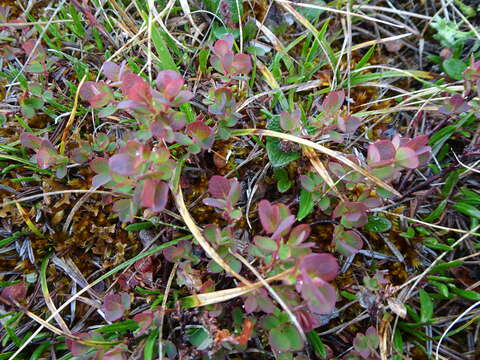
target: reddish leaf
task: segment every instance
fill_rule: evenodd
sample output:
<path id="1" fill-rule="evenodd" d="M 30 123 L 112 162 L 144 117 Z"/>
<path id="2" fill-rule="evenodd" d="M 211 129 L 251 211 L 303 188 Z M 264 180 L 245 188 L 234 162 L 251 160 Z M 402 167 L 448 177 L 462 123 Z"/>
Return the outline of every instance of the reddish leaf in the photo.
<path id="1" fill-rule="evenodd" d="M 277 208 L 273 206 L 268 200 L 261 200 L 258 205 L 258 211 L 260 219 L 262 225 L 264 230 L 268 233 L 273 233 L 277 226 L 279 219 L 278 212 Z"/>
<path id="2" fill-rule="evenodd" d="M 350 230 L 346 231 L 344 230 L 343 226 L 335 226 L 333 237 L 333 241 L 335 245 L 337 251 L 344 255 L 348 257 L 357 253 L 363 246 L 363 242 L 360 236 L 355 232 Z"/>
<path id="3" fill-rule="evenodd" d="M 24 132 L 20 135 L 20 139 L 22 146 L 35 150 L 39 148 L 41 143 L 42 143 L 42 139 L 39 137 L 30 133 Z"/>
<path id="4" fill-rule="evenodd" d="M 393 160 L 395 156 L 396 151 L 394 146 L 391 141 L 387 140 L 379 140 L 374 143 L 369 145 L 368 150 L 367 160 L 370 166 L 379 167 L 384 166 L 390 164 Z"/>
<path id="5" fill-rule="evenodd" d="M 412 149 L 408 147 L 404 146 L 405 147 L 400 147 L 397 151 L 395 156 L 396 162 L 397 165 L 410 169 L 414 169 L 418 167 L 420 163 L 416 154 L 415 150 Z"/>
<path id="6" fill-rule="evenodd" d="M 165 70 L 158 73 L 156 81 L 157 87 L 158 89 L 168 101 L 172 101 L 179 93 L 184 84 L 184 79 L 176 72 L 172 70 Z"/>
<path id="7" fill-rule="evenodd" d="M 155 212 L 161 212 L 165 208 L 168 198 L 168 190 L 169 192 L 168 184 L 162 181 L 155 179 L 145 179 L 142 183 L 142 185 L 136 188 L 139 190 L 139 196 L 142 206 L 147 207 L 151 209 Z"/>
<path id="8" fill-rule="evenodd" d="M 123 344 L 119 344 L 105 353 L 102 359 L 105 360 L 127 360 L 128 358 L 127 354 L 128 350 L 128 348 Z"/>
<path id="9" fill-rule="evenodd" d="M 216 175 L 210 178 L 208 188 L 209 193 L 214 197 L 220 199 L 227 199 L 228 195 L 229 194 L 231 185 L 230 184 L 230 180 L 225 177 Z"/>
<path id="10" fill-rule="evenodd" d="M 100 108 L 106 105 L 110 102 L 114 100 L 114 96 L 112 91 L 110 87 L 103 81 L 99 82 L 86 81 L 80 89 L 80 93 L 81 97 L 90 103 L 93 108 Z"/>
<path id="11" fill-rule="evenodd" d="M 152 311 L 147 310 L 134 316 L 133 319 L 138 324 L 139 328 L 138 333 L 137 331 L 136 336 L 140 336 L 148 332 L 148 330 L 153 323 L 154 317 L 154 312 Z"/>
<path id="12" fill-rule="evenodd" d="M 131 73 L 124 76 L 123 79 L 121 89 L 123 94 L 131 100 L 141 103 L 146 104 L 150 104 L 152 100 L 152 95 L 150 85 L 139 76 L 135 74 Z"/>
<path id="13" fill-rule="evenodd" d="M 74 356 L 80 359 L 92 350 L 92 347 L 68 338 L 65 338 L 65 343 L 68 348 Z M 91 334 L 89 333 L 75 333 L 77 334 L 72 334 L 82 339 L 83 340 L 91 340 L 92 338 Z"/>
<path id="14" fill-rule="evenodd" d="M 133 157 L 126 153 L 118 153 L 109 158 L 108 162 L 110 170 L 121 175 L 126 176 L 132 176 L 136 174 L 136 163 Z"/>
<path id="15" fill-rule="evenodd" d="M 303 257 L 300 263 L 300 266 L 302 274 L 307 275 L 312 278 L 318 277 L 325 281 L 332 281 L 337 275 L 339 270 L 339 266 L 337 261 L 335 257 L 329 254 L 324 253 L 320 254 L 314 253 L 315 254 L 310 254 Z"/>
<path id="16" fill-rule="evenodd" d="M 112 322 L 121 319 L 124 315 L 125 311 L 127 311 L 130 307 L 130 296 L 126 293 L 119 293 L 117 294 L 110 294 L 105 296 L 103 304 L 101 308 L 105 315 L 106 320 Z"/>
<path id="17" fill-rule="evenodd" d="M 311 228 L 309 225 L 305 224 L 300 224 L 292 229 L 289 235 L 288 242 L 289 245 L 298 245 L 302 243 L 309 237 L 311 232 Z"/>
<path id="18" fill-rule="evenodd" d="M 36 156 L 36 160 L 38 165 L 40 169 L 46 169 L 48 168 L 56 163 L 57 155 L 55 148 L 51 142 L 47 140 L 42 140 L 40 147 Z"/>
<path id="19" fill-rule="evenodd" d="M 330 115 L 335 113 L 339 111 L 344 102 L 345 98 L 345 94 L 343 89 L 338 91 L 333 91 L 328 94 L 325 98 L 322 105 L 323 110 Z"/>
<path id="20" fill-rule="evenodd" d="M 251 60 L 249 55 L 245 54 L 236 54 L 233 58 L 231 65 L 234 69 L 234 73 L 239 74 L 248 74 L 252 69 L 252 65 Z"/>
<path id="21" fill-rule="evenodd" d="M 5 299 L 16 302 L 20 301 L 26 298 L 27 293 L 27 289 L 25 285 L 25 282 L 22 281 L 16 284 L 10 285 L 2 289 L 1 296 Z"/>
<path id="22" fill-rule="evenodd" d="M 359 118 L 355 116 L 349 115 L 347 116 L 339 116 L 337 122 L 337 126 L 339 130 L 345 133 L 354 133 L 361 124 L 362 123 L 360 119 L 361 118 Z"/>
<path id="23" fill-rule="evenodd" d="M 196 122 L 189 123 L 186 127 L 186 131 L 187 133 L 197 145 L 199 145 L 202 149 L 207 150 L 213 145 L 214 139 L 214 132 L 211 128 L 201 121 L 194 121 Z"/>
<path id="24" fill-rule="evenodd" d="M 302 283 L 301 290 L 302 296 L 307 303 L 307 305 L 311 311 L 320 314 L 328 314 L 332 312 L 335 306 L 336 298 L 336 294 L 335 290 L 333 286 L 319 278 L 312 279 L 308 278 Z"/>

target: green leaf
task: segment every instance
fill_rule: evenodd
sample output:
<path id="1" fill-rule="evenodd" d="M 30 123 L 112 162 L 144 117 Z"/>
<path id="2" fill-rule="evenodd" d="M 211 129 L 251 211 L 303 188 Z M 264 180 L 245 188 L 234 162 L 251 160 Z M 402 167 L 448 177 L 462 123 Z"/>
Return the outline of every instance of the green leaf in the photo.
<path id="1" fill-rule="evenodd" d="M 279 351 L 300 350 L 303 348 L 303 343 L 297 330 L 293 327 L 289 325 L 283 325 L 285 326 L 275 328 L 270 331 L 269 341 L 271 346 Z"/>
<path id="2" fill-rule="evenodd" d="M 150 222 L 139 222 L 141 223 L 136 223 L 127 225 L 125 228 L 126 231 L 137 231 L 151 228 L 154 225 Z"/>
<path id="3" fill-rule="evenodd" d="M 400 352 L 398 353 L 403 353 L 403 340 L 401 332 L 398 330 L 400 329 L 396 329 L 393 339 L 393 345 L 396 351 Z"/>
<path id="4" fill-rule="evenodd" d="M 423 219 L 423 221 L 427 222 L 431 222 L 436 220 L 437 219 L 444 213 L 448 201 L 449 200 L 445 199 L 435 208 L 435 210 L 431 212 L 428 216 Z"/>
<path id="5" fill-rule="evenodd" d="M 453 209 L 454 209 L 468 216 L 469 216 L 480 219 L 480 210 L 476 207 L 467 203 L 463 202 L 458 202 L 453 205 Z"/>
<path id="6" fill-rule="evenodd" d="M 268 156 L 271 163 L 273 167 L 279 167 L 284 166 L 291 162 L 300 159 L 300 152 L 288 151 L 283 151 L 280 147 L 280 139 L 271 137 L 267 137 L 266 142 L 266 147 Z M 279 121 L 279 116 L 273 116 L 270 120 L 267 126 L 267 129 L 279 132 L 283 132 L 280 126 Z"/>
<path id="7" fill-rule="evenodd" d="M 444 60 L 442 65 L 445 72 L 450 78 L 457 80 L 462 80 L 463 78 L 462 73 L 466 70 L 467 66 L 464 62 L 458 59 L 453 58 L 449 58 L 451 59 Z"/>
<path id="8" fill-rule="evenodd" d="M 464 290 L 454 287 L 452 290 L 453 292 L 462 297 L 469 300 L 476 301 L 480 301 L 480 293 L 477 292 L 472 290 Z"/>
<path id="9" fill-rule="evenodd" d="M 327 350 L 320 337 L 316 331 L 312 330 L 306 334 L 309 343 L 312 347 L 318 356 L 324 359 L 327 357 Z"/>
<path id="10" fill-rule="evenodd" d="M 383 217 L 375 216 L 371 216 L 368 218 L 368 222 L 365 226 L 365 229 L 372 232 L 379 233 L 385 232 L 391 229 L 392 225 L 390 221 L 387 219 Z"/>
<path id="11" fill-rule="evenodd" d="M 420 322 L 425 323 L 430 322 L 432 318 L 434 307 L 434 305 L 430 296 L 427 292 L 422 289 L 421 289 L 419 293 L 420 295 Z"/>
<path id="12" fill-rule="evenodd" d="M 299 203 L 299 207 L 297 215 L 297 220 L 300 221 L 302 220 L 311 213 L 314 207 L 313 195 L 309 192 L 306 190 L 302 188 L 301 190 Z"/>
<path id="13" fill-rule="evenodd" d="M 204 350 L 208 348 L 213 341 L 213 340 L 209 335 L 209 334 L 205 329 L 201 328 L 197 328 L 193 329 L 186 330 L 189 335 L 189 342 L 193 345 L 199 350 Z"/>
<path id="14" fill-rule="evenodd" d="M 289 179 L 287 170 L 283 168 L 274 168 L 273 173 L 274 176 L 277 181 L 277 188 L 280 193 L 284 193 L 284 192 L 288 191 L 293 184 L 293 182 Z"/>

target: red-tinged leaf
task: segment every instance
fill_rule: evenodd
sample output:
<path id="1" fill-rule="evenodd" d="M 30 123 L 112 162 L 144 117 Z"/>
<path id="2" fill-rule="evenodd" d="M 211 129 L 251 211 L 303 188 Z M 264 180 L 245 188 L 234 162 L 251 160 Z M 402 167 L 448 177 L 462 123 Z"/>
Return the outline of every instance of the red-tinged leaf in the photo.
<path id="1" fill-rule="evenodd" d="M 76 341 L 66 338 L 65 343 L 68 348 L 71 352 L 73 356 L 77 358 L 82 359 L 84 355 L 86 355 L 91 352 L 92 348 L 92 347 Z M 74 335 L 82 339 L 83 340 L 91 340 L 92 338 L 91 334 L 89 333 L 76 333 L 72 335 Z"/>
<path id="2" fill-rule="evenodd" d="M 113 62 L 109 61 L 108 61 L 103 64 L 102 69 L 103 74 L 110 80 L 116 82 L 120 80 L 119 78 L 120 70 L 120 66 L 119 66 Z"/>
<path id="3" fill-rule="evenodd" d="M 191 100 L 194 96 L 195 95 L 191 92 L 186 90 L 181 90 L 172 102 L 172 106 L 178 106 Z"/>
<path id="4" fill-rule="evenodd" d="M 460 114 L 469 110 L 471 107 L 465 99 L 459 94 L 454 94 L 453 96 L 448 99 L 444 105 L 440 107 L 439 111 L 443 113 L 448 115 L 451 114 Z"/>
<path id="5" fill-rule="evenodd" d="M 124 315 L 126 311 L 130 309 L 130 296 L 126 293 L 120 293 L 116 294 L 110 294 L 105 296 L 103 304 L 101 308 L 105 315 L 106 320 L 112 322 L 121 319 Z"/>
<path id="6" fill-rule="evenodd" d="M 128 222 L 133 221 L 133 219 L 137 212 L 138 208 L 136 204 L 130 199 L 122 199 L 116 201 L 113 206 L 113 210 L 117 213 L 121 222 Z"/>
<path id="7" fill-rule="evenodd" d="M 379 140 L 374 143 L 369 145 L 368 150 L 367 160 L 369 165 L 373 166 L 377 164 L 381 164 L 383 162 L 393 161 L 396 151 L 394 146 L 391 141 L 387 140 Z"/>
<path id="8" fill-rule="evenodd" d="M 104 81 L 98 82 L 86 81 L 80 89 L 80 96 L 87 101 L 88 101 L 93 108 L 100 108 L 106 105 L 114 99 L 113 91 L 111 89 Z"/>
<path id="9" fill-rule="evenodd" d="M 303 188 L 309 192 L 313 192 L 315 189 L 316 184 L 315 183 L 310 177 L 305 175 L 301 175 L 300 177 L 300 181 Z"/>
<path id="10" fill-rule="evenodd" d="M 43 140 L 38 151 L 35 158 L 40 169 L 46 169 L 55 164 L 56 160 L 57 154 L 53 145 L 50 141 L 46 140 Z"/>
<path id="11" fill-rule="evenodd" d="M 362 201 L 362 202 L 367 208 L 371 209 L 380 207 L 382 204 L 382 203 L 381 199 L 373 197 L 368 197 L 368 198 Z"/>
<path id="12" fill-rule="evenodd" d="M 148 332 L 148 331 L 150 327 L 153 323 L 154 317 L 154 312 L 152 311 L 147 310 L 134 316 L 133 319 L 138 324 L 139 328 L 137 334 L 136 332 L 136 336 L 140 336 Z"/>
<path id="13" fill-rule="evenodd" d="M 108 161 L 109 167 L 111 171 L 124 176 L 132 176 L 136 174 L 136 163 L 134 158 L 128 154 L 124 153 L 119 153 L 112 156 Z"/>
<path id="14" fill-rule="evenodd" d="M 344 90 L 340 90 L 338 91 L 333 91 L 328 94 L 325 98 L 322 105 L 323 109 L 326 113 L 331 114 L 335 113 L 340 110 L 340 109 L 344 102 L 345 98 L 345 94 Z"/>
<path id="15" fill-rule="evenodd" d="M 4 288 L 3 289 L 1 293 L 1 297 L 10 301 L 18 302 L 26 298 L 27 293 L 27 289 L 25 285 L 25 282 L 22 281 L 16 284 L 10 285 Z"/>
<path id="16" fill-rule="evenodd" d="M 289 235 L 288 242 L 289 245 L 298 245 L 302 243 L 309 237 L 311 232 L 311 228 L 309 225 L 305 224 L 301 224 L 299 225 L 298 225 L 292 229 Z"/>
<path id="17" fill-rule="evenodd" d="M 140 274 L 142 279 L 146 281 L 152 281 L 153 279 L 153 270 L 154 270 L 152 257 L 150 256 L 143 259 L 141 259 L 135 262 L 134 266 L 136 271 Z"/>
<path id="18" fill-rule="evenodd" d="M 152 100 L 152 95 L 150 85 L 138 75 L 131 73 L 124 76 L 122 80 L 122 84 L 121 89 L 123 94 L 131 100 L 146 104 L 150 104 Z"/>
<path id="19" fill-rule="evenodd" d="M 268 233 L 273 233 L 275 230 L 279 221 L 278 208 L 274 207 L 268 200 L 261 200 L 258 205 L 258 211 L 260 219 L 262 225 L 264 230 Z"/>
<path id="20" fill-rule="evenodd" d="M 140 193 L 140 199 L 143 206 L 151 209 L 155 212 L 161 212 L 165 208 L 168 198 L 168 193 L 169 189 L 167 184 L 163 181 L 159 181 L 156 179 L 145 179 L 143 182 L 143 186 L 141 186 Z"/>
<path id="21" fill-rule="evenodd" d="M 221 243 L 221 232 L 219 227 L 215 225 L 211 224 L 209 224 L 205 226 L 204 233 L 205 238 L 213 245 L 217 245 Z"/>
<path id="22" fill-rule="evenodd" d="M 312 278 L 318 277 L 325 281 L 332 281 L 337 275 L 339 270 L 339 266 L 337 261 L 335 257 L 330 254 L 323 253 L 319 254 L 315 252 L 314 254 L 310 254 L 303 257 L 300 263 L 300 268 L 303 275 Z"/>
<path id="23" fill-rule="evenodd" d="M 355 349 L 362 357 L 363 358 L 369 358 L 371 351 L 368 345 L 368 341 L 366 337 L 361 333 L 357 333 L 356 337 L 354 338 L 353 345 Z"/>
<path id="24" fill-rule="evenodd" d="M 418 167 L 420 163 L 415 151 L 415 150 L 412 149 L 404 146 L 405 147 L 400 147 L 397 151 L 395 158 L 396 162 L 396 164 L 405 168 L 412 169 L 414 169 Z"/>
<path id="25" fill-rule="evenodd" d="M 101 157 L 99 157 L 94 159 L 90 162 L 90 166 L 93 171 L 98 174 L 108 174 L 110 170 L 109 163 L 108 159 Z"/>
<path id="26" fill-rule="evenodd" d="M 344 230 L 343 226 L 335 226 L 334 234 L 333 237 L 333 241 L 335 245 L 337 251 L 344 255 L 348 257 L 357 253 L 363 246 L 363 242 L 360 236 L 355 232 L 350 230 L 346 231 Z"/>
<path id="27" fill-rule="evenodd" d="M 426 147 L 428 143 L 428 135 L 422 135 L 414 138 L 405 143 L 404 147 L 406 147 L 412 149 L 416 151 L 422 149 Z"/>
<path id="28" fill-rule="evenodd" d="M 225 36 L 224 39 L 218 40 L 214 43 L 213 50 L 214 54 L 218 56 L 218 57 L 222 57 L 229 53 L 231 53 L 233 44 L 233 37 L 229 37 Z"/>
<path id="29" fill-rule="evenodd" d="M 291 112 L 284 112 L 280 113 L 280 117 L 279 119 L 280 125 L 284 131 L 289 131 L 293 130 L 297 128 L 301 125 L 300 118 L 301 120 L 301 113 L 299 109 L 297 108 L 294 112 L 290 113 Z"/>
<path id="30" fill-rule="evenodd" d="M 179 93 L 184 84 L 184 79 L 180 77 L 176 79 L 167 84 L 167 85 L 164 90 L 164 96 L 170 101 L 172 101 Z"/>
<path id="31" fill-rule="evenodd" d="M 360 118 L 359 118 L 355 116 L 350 115 L 346 116 L 340 116 L 338 117 L 337 126 L 339 130 L 347 134 L 354 133 L 361 124 L 362 123 Z"/>
<path id="32" fill-rule="evenodd" d="M 296 311 L 295 314 L 302 328 L 306 333 L 311 331 L 321 325 L 317 319 L 310 311 L 301 309 Z"/>
<path id="33" fill-rule="evenodd" d="M 255 236 L 254 241 L 255 245 L 259 247 L 261 249 L 272 252 L 278 250 L 278 247 L 277 242 L 270 238 L 269 237 Z"/>
<path id="34" fill-rule="evenodd" d="M 202 200 L 203 203 L 208 206 L 215 207 L 222 209 L 226 209 L 226 201 L 221 199 L 209 198 L 207 198 Z"/>
<path id="35" fill-rule="evenodd" d="M 34 150 L 39 148 L 43 140 L 39 137 L 30 133 L 24 132 L 20 135 L 20 139 L 22 146 L 29 148 Z"/>
<path id="36" fill-rule="evenodd" d="M 333 310 L 335 306 L 336 298 L 336 292 L 333 286 L 319 278 L 311 279 L 304 280 L 301 290 L 302 296 L 307 303 L 308 308 L 314 313 L 323 314 L 330 314 Z"/>
<path id="37" fill-rule="evenodd" d="M 290 215 L 282 220 L 281 221 L 274 232 L 271 237 L 273 239 L 277 239 L 282 236 L 285 236 L 288 232 L 295 221 L 296 219 L 294 215 Z"/>
<path id="38" fill-rule="evenodd" d="M 203 149 L 205 150 L 209 149 L 212 145 L 214 141 L 214 132 L 211 128 L 201 121 L 197 121 L 187 124 L 186 131 L 190 137 L 192 137 L 193 141 Z"/>
<path id="39" fill-rule="evenodd" d="M 127 353 L 128 355 L 128 348 L 123 344 L 119 344 L 105 353 L 102 359 L 105 360 L 127 360 L 128 358 Z"/>
<path id="40" fill-rule="evenodd" d="M 208 188 L 209 193 L 214 197 L 218 199 L 227 199 L 230 191 L 231 185 L 231 180 L 227 179 L 226 177 L 222 176 L 215 175 L 210 178 Z"/>
<path id="41" fill-rule="evenodd" d="M 252 69 L 252 63 L 249 55 L 245 54 L 236 54 L 233 58 L 231 66 L 234 68 L 234 72 L 238 74 L 248 74 Z"/>
<path id="42" fill-rule="evenodd" d="M 227 196 L 227 199 L 232 207 L 237 203 L 240 198 L 241 192 L 241 188 L 240 184 L 236 178 L 234 178 L 230 180 L 230 186 L 231 184 L 230 190 Z"/>

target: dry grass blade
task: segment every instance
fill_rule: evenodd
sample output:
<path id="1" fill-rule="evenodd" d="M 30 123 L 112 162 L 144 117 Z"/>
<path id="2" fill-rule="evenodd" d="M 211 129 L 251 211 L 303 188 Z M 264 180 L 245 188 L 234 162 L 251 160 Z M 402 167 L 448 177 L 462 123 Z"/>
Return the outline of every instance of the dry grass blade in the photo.
<path id="1" fill-rule="evenodd" d="M 224 302 L 246 294 L 252 291 L 260 288 L 265 285 L 261 282 L 257 282 L 249 285 L 223 290 L 193 295 L 180 299 L 183 308 L 187 308 L 200 307 Z M 269 283 L 284 278 L 294 272 L 295 268 L 292 268 L 264 280 L 265 282 Z"/>
<path id="2" fill-rule="evenodd" d="M 478 306 L 480 305 L 480 301 L 478 301 L 472 305 L 468 308 L 461 314 L 452 322 L 451 322 L 447 328 L 443 333 L 437 345 L 435 356 L 435 360 L 439 358 L 439 353 L 443 340 L 447 335 L 448 333 L 455 325 L 457 323 L 467 314 L 472 310 Z"/>
<path id="3" fill-rule="evenodd" d="M 159 360 L 163 360 L 163 326 L 164 322 L 166 305 L 171 286 L 172 283 L 179 263 L 177 262 L 176 262 L 173 267 L 170 273 L 162 301 L 160 312 L 159 327 L 158 342 L 159 340 Z"/>
<path id="4" fill-rule="evenodd" d="M 378 19 L 376 18 L 360 14 L 354 13 L 348 11 L 340 10 L 334 8 L 305 3 L 298 3 L 290 1 L 284 0 L 274 0 L 279 3 L 283 6 L 288 5 L 291 9 L 291 5 L 299 7 L 314 9 L 321 10 L 325 11 L 339 14 L 346 15 L 350 14 L 352 16 L 358 17 L 373 22 L 383 23 L 383 24 L 399 28 L 405 28 L 405 26 Z M 286 8 L 289 12 L 291 11 Z"/>
<path id="5" fill-rule="evenodd" d="M 68 230 L 71 223 L 76 212 L 81 206 L 90 196 L 92 194 L 98 189 L 98 185 L 97 187 L 93 188 L 88 192 L 83 195 L 72 208 L 64 224 L 63 229 L 63 230 L 66 234 Z"/>
<path id="6" fill-rule="evenodd" d="M 69 131 L 73 123 L 77 111 L 79 95 L 80 95 L 80 90 L 86 78 L 87 74 L 85 74 L 81 80 L 78 86 L 75 94 L 73 107 L 66 125 L 62 135 L 59 151 L 60 155 L 63 155 L 65 151 L 66 142 Z"/>
<path id="7" fill-rule="evenodd" d="M 7 201 L 0 204 L 0 209 L 9 205 L 18 204 L 22 202 L 33 200 L 41 198 L 45 196 L 51 196 L 64 194 L 71 193 L 87 193 L 92 192 L 92 190 L 90 189 L 80 189 L 76 190 L 63 190 L 51 192 L 47 192 L 26 197 L 21 198 L 16 200 Z M 115 195 L 115 193 L 108 191 L 97 191 L 99 190 L 93 192 L 97 194 L 114 195 Z"/>
<path id="8" fill-rule="evenodd" d="M 272 297 L 278 302 L 281 307 L 288 315 L 291 321 L 297 329 L 303 340 L 306 342 L 306 336 L 301 325 L 296 317 L 285 302 L 260 274 L 246 259 L 239 254 L 231 252 L 231 253 L 256 275 L 255 276 L 259 279 L 261 284 L 267 289 Z"/>
<path id="9" fill-rule="evenodd" d="M 323 179 L 337 195 L 340 198 L 346 202 L 346 198 L 337 188 L 335 183 L 328 172 L 324 165 L 320 160 L 317 155 L 312 149 L 307 147 L 303 147 L 303 152 L 309 159 L 312 165 L 318 173 Z"/>
<path id="10" fill-rule="evenodd" d="M 45 257 L 43 261 L 41 266 L 40 277 L 41 288 L 44 299 L 46 304 L 48 308 L 52 314 L 56 314 L 55 319 L 58 324 L 63 331 L 63 332 L 67 334 L 71 334 L 70 330 L 65 322 L 58 312 L 52 299 L 49 292 L 47 280 L 46 276 L 46 272 L 48 267 L 49 258 Z"/>
<path id="11" fill-rule="evenodd" d="M 195 23 L 191 14 L 191 10 L 187 0 L 179 0 L 180 4 L 185 15 L 188 19 L 190 23 L 197 33 L 202 34 L 202 32 L 199 28 Z"/>
<path id="12" fill-rule="evenodd" d="M 33 313 L 27 310 L 26 309 L 25 314 L 28 316 L 33 320 L 40 324 L 54 333 L 60 336 L 63 336 L 70 339 L 74 340 L 75 341 L 82 342 L 84 341 L 80 338 L 71 334 L 70 332 L 66 332 L 59 329 Z"/>
<path id="13" fill-rule="evenodd" d="M 183 220 L 191 232 L 194 237 L 207 254 L 220 266 L 228 273 L 232 275 L 242 282 L 246 284 L 252 284 L 246 278 L 239 274 L 228 265 L 208 242 L 204 237 L 188 210 L 185 204 L 182 191 L 180 186 L 177 186 L 176 189 L 172 189 L 173 194 L 177 208 Z"/>
<path id="14" fill-rule="evenodd" d="M 390 185 L 386 183 L 358 165 L 354 163 L 343 155 L 342 153 L 335 151 L 323 146 L 297 136 L 264 129 L 246 129 L 235 131 L 235 135 L 249 135 L 254 134 L 259 135 L 270 136 L 294 142 L 317 150 L 324 154 L 334 158 L 363 175 L 379 186 L 398 196 L 402 195 Z"/>

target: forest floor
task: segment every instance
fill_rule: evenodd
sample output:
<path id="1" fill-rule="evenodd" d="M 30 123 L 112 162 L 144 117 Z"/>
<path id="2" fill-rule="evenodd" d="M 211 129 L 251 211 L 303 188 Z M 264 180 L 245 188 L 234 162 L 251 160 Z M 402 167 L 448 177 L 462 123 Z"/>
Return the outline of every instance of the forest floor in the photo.
<path id="1" fill-rule="evenodd" d="M 480 9 L 476 0 L 364 1 L 215 0 L 201 1 L 173 0 L 47 1 L 0 0 L 0 359 L 274 359 L 283 360 L 324 359 L 479 359 L 480 353 Z"/>

